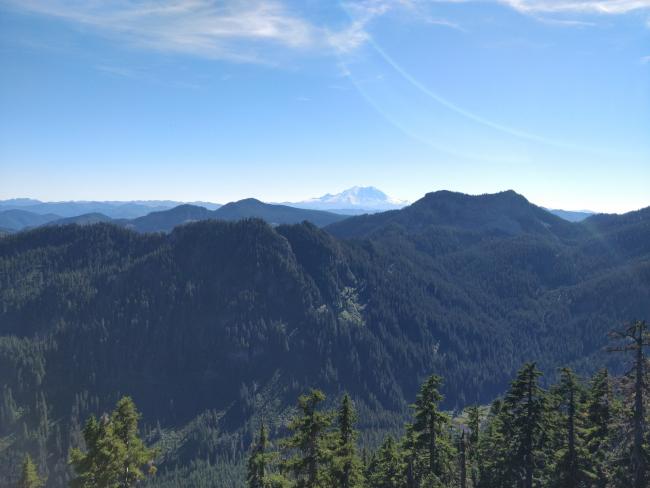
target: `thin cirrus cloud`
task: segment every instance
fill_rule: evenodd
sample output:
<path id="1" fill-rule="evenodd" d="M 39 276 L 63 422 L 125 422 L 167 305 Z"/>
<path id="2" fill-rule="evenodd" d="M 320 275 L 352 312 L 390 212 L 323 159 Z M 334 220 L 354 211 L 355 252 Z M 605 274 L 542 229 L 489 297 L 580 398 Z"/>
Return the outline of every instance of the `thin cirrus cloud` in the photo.
<path id="1" fill-rule="evenodd" d="M 523 13 L 574 13 L 597 14 L 624 14 L 635 10 L 650 9 L 650 0 L 498 0 L 499 2 L 509 6 L 514 9 Z"/>
<path id="2" fill-rule="evenodd" d="M 299 51 L 335 50 L 345 52 L 353 50 L 366 41 L 365 20 L 355 20 L 337 31 L 318 26 L 288 9 L 286 5 L 278 1 L 248 0 L 228 0 L 217 2 L 213 0 L 165 0 L 140 2 L 127 0 L 106 1 L 88 0 L 9 0 L 14 8 L 32 13 L 56 18 L 95 29 L 100 33 L 118 38 L 123 42 L 143 48 L 245 62 L 264 62 L 260 47 L 270 46 Z"/>
<path id="3" fill-rule="evenodd" d="M 0 0 L 18 10 L 51 17 L 90 28 L 127 44 L 142 48 L 244 62 L 269 62 L 266 48 L 272 47 L 308 53 L 350 53 L 369 41 L 368 25 L 375 19 L 397 9 L 412 13 L 415 19 L 462 30 L 462 26 L 450 21 L 427 15 L 440 3 L 469 3 L 477 0 L 349 0 L 336 3 L 348 14 L 346 23 L 333 28 L 316 23 L 301 15 L 284 0 L 65 0 Z M 549 21 L 538 16 L 544 14 L 624 14 L 635 10 L 650 9 L 650 0 L 489 0 L 509 7 L 521 13 Z M 551 23 L 566 25 L 588 25 L 583 20 L 550 19 Z"/>

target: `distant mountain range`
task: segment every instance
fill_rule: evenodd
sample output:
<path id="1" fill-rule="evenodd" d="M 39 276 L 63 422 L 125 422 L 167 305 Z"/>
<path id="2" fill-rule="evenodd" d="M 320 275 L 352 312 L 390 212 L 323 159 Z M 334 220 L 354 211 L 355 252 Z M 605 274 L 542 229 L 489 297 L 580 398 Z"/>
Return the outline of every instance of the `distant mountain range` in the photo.
<path id="1" fill-rule="evenodd" d="M 558 209 L 545 209 L 548 211 L 568 221 L 573 222 L 579 222 L 595 214 L 596 213 L 587 210 L 577 211 L 570 211 Z"/>
<path id="2" fill-rule="evenodd" d="M 188 203 L 169 200 L 135 201 L 85 201 L 43 202 L 35 199 L 23 198 L 0 201 L 0 233 L 9 233 L 44 225 L 85 224 L 101 222 L 111 222 L 142 232 L 170 231 L 176 226 L 184 223 L 209 219 L 236 220 L 243 218 L 260 218 L 272 224 L 291 224 L 307 220 L 320 227 L 341 221 L 347 216 L 378 213 L 396 210 L 408 206 L 408 202 L 392 198 L 377 188 L 356 186 L 335 194 L 327 194 L 320 197 L 302 201 L 279 204 L 264 203 L 255 199 L 246 199 L 224 205 L 208 202 L 194 202 Z M 575 222 L 581 221 L 594 214 L 587 211 L 570 211 L 555 209 L 544 209 L 566 221 Z"/>
<path id="3" fill-rule="evenodd" d="M 68 218 L 54 220 L 50 219 L 40 224 L 31 225 L 36 228 L 40 225 L 92 224 L 102 222 L 110 222 L 120 226 L 140 232 L 169 232 L 178 226 L 192 222 L 211 220 L 234 221 L 249 218 L 256 218 L 261 219 L 272 225 L 293 224 L 308 221 L 317 226 L 321 227 L 335 223 L 347 218 L 347 216 L 323 211 L 302 209 L 281 205 L 264 203 L 255 199 L 245 199 L 235 202 L 231 202 L 212 211 L 197 205 L 183 204 L 169 209 L 151 212 L 146 215 L 132 219 L 113 219 L 101 213 L 90 213 Z M 0 211 L 0 227 L 4 226 L 3 215 Z"/>
<path id="4" fill-rule="evenodd" d="M 167 200 L 135 201 L 75 201 L 45 202 L 38 200 L 25 198 L 0 201 L 0 211 L 16 209 L 42 215 L 51 214 L 61 218 L 75 217 L 80 215 L 92 213 L 100 213 L 114 219 L 128 219 L 140 217 L 155 211 L 166 210 L 188 202 L 183 202 Z M 208 202 L 190 202 L 194 204 L 212 210 L 219 208 L 219 204 Z"/>

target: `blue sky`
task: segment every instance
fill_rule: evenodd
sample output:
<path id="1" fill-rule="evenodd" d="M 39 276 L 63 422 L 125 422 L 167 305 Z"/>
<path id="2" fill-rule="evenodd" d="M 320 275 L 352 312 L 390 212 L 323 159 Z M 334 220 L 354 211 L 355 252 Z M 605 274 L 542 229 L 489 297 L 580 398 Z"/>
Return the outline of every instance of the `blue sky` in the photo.
<path id="1" fill-rule="evenodd" d="M 48 200 L 91 199 L 159 199 L 229 201 L 253 195 L 267 201 L 300 200 L 357 185 L 375 185 L 397 198 L 414 201 L 428 191 L 446 189 L 478 194 L 513 188 L 542 206 L 617 212 L 650 206 L 650 0 L 391 0 L 326 1 L 198 0 L 119 1 L 0 0 L 0 198 L 26 196 Z"/>

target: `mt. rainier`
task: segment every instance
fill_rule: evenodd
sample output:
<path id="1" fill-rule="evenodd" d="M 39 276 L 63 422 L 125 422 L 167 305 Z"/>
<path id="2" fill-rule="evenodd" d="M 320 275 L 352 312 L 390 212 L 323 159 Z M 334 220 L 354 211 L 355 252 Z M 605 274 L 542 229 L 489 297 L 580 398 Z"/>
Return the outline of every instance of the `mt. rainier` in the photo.
<path id="1" fill-rule="evenodd" d="M 372 186 L 366 187 L 355 186 L 336 194 L 326 194 L 318 198 L 314 198 L 298 202 L 288 203 L 288 205 L 301 208 L 323 210 L 335 212 L 352 214 L 365 213 L 371 213 L 381 211 L 392 210 L 401 208 L 409 204 L 409 202 L 395 199 L 390 197 L 380 190 Z"/>

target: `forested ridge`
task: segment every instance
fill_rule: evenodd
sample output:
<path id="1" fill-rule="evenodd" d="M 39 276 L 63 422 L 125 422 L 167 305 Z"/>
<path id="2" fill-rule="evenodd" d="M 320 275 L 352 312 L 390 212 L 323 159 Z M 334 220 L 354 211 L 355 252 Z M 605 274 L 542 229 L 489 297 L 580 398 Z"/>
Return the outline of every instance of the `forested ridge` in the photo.
<path id="1" fill-rule="evenodd" d="M 360 440 L 369 450 L 381 444 L 387 432 L 400 435 L 421 384 L 433 373 L 443 377 L 441 410 L 458 411 L 472 404 L 486 404 L 503 394 L 522 364 L 533 360 L 551 382 L 560 366 L 570 366 L 581 376 L 607 365 L 615 376 L 622 372 L 622 360 L 604 351 L 608 331 L 631 319 L 650 316 L 650 213 L 648 209 L 621 216 L 594 216 L 579 224 L 567 223 L 511 192 L 481 197 L 438 192 L 403 210 L 351 218 L 322 230 L 310 224 L 273 227 L 259 220 L 199 222 L 178 227 L 169 234 L 140 234 L 108 224 L 43 228 L 0 238 L 0 485 L 16 481 L 25 452 L 29 452 L 50 487 L 64 487 L 73 475 L 67 461 L 70 448 L 80 447 L 85 418 L 110 410 L 122 395 L 131 395 L 142 412 L 142 430 L 147 443 L 160 451 L 155 486 L 241 486 L 248 451 L 263 419 L 275 419 L 274 435 L 289 425 L 295 398 L 312 386 L 323 390 L 332 407 L 347 390 L 358 410 Z"/>
<path id="2" fill-rule="evenodd" d="M 581 379 L 569 368 L 561 368 L 557 382 L 544 390 L 539 380 L 543 376 L 534 363 L 523 364 L 506 393 L 487 407 L 472 404 L 453 416 L 441 410 L 443 378 L 433 374 L 423 382 L 411 408 L 410 421 L 405 424 L 400 437 L 387 436 L 375 450 L 359 449 L 356 412 L 351 398 L 345 393 L 336 409 L 323 409 L 322 404 L 326 397 L 320 390 L 313 390 L 299 397 L 297 412 L 288 424 L 288 433 L 272 442 L 266 424 L 262 420 L 247 463 L 247 488 L 331 487 L 352 488 L 469 488 L 520 487 L 589 488 L 606 487 L 646 488 L 650 482 L 650 434 L 647 429 L 650 400 L 646 348 L 650 347 L 650 333 L 646 322 L 637 321 L 609 334 L 616 343 L 609 351 L 629 353 L 631 368 L 625 376 L 612 378 L 606 368 L 600 369 L 588 380 Z"/>

